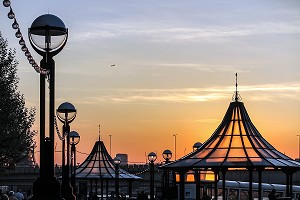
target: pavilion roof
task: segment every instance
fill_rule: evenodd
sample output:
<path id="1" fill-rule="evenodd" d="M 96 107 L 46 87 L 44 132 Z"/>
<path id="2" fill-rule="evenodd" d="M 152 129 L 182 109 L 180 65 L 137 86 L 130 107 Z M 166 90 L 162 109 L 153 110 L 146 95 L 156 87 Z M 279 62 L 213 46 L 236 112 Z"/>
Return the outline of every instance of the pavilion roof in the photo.
<path id="1" fill-rule="evenodd" d="M 272 168 L 274 169 L 287 167 L 300 168 L 300 163 L 285 155 L 277 150 L 266 140 L 263 137 L 251 121 L 243 102 L 239 100 L 237 92 L 233 102 L 231 102 L 225 115 L 221 123 L 209 139 L 200 147 L 196 150 L 178 160 L 164 166 L 165 168 L 182 169 L 205 168 L 250 168 L 248 167 L 257 168 Z"/>
<path id="2" fill-rule="evenodd" d="M 91 152 L 85 160 L 76 170 L 76 178 L 79 179 L 114 179 L 116 175 L 115 170 L 115 165 L 113 160 L 107 151 L 107 150 L 103 142 L 99 140 L 95 144 Z M 142 179 L 141 177 L 131 174 L 123 169 L 119 168 L 119 178 L 122 179 Z"/>

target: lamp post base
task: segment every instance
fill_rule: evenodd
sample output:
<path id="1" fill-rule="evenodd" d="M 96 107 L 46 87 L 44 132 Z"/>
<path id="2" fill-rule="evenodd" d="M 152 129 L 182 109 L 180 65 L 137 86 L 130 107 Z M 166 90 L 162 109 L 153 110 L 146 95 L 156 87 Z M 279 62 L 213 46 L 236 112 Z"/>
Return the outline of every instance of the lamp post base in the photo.
<path id="1" fill-rule="evenodd" d="M 67 184 L 63 184 L 61 185 L 62 197 L 67 200 L 76 200 L 76 197 L 73 193 L 73 189 L 69 183 L 65 183 Z"/>
<path id="2" fill-rule="evenodd" d="M 62 197 L 67 200 L 76 200 L 76 196 L 73 193 L 73 188 L 70 184 L 69 179 L 68 175 L 69 177 L 69 167 L 67 165 L 63 165 L 65 166 L 62 166 L 62 176 L 61 193 Z"/>
<path id="3" fill-rule="evenodd" d="M 33 199 L 36 200 L 62 200 L 63 198 L 61 197 L 60 190 L 60 184 L 57 180 L 57 179 L 53 177 L 54 178 L 46 179 L 44 180 L 39 177 L 33 184 Z"/>

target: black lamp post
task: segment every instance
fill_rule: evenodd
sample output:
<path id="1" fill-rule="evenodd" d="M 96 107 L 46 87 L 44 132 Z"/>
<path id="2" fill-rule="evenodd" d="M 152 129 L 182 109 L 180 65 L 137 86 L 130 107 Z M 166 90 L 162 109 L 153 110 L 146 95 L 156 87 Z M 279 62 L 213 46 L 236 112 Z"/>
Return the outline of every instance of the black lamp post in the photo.
<path id="1" fill-rule="evenodd" d="M 59 120 L 63 123 L 64 123 L 63 127 L 62 152 L 62 184 L 61 188 L 62 192 L 62 196 L 66 199 L 71 200 L 76 198 L 73 193 L 73 190 L 70 184 L 69 178 L 70 158 L 70 128 L 69 124 L 75 119 L 77 112 L 75 108 L 71 103 L 67 102 L 65 102 L 60 105 L 57 110 L 57 116 Z M 66 157 L 67 162 L 65 164 L 65 141 L 67 141 L 67 146 L 66 144 L 67 153 L 66 151 L 67 159 Z"/>
<path id="2" fill-rule="evenodd" d="M 114 159 L 115 169 L 115 185 L 116 195 L 118 199 L 119 197 L 119 166 L 121 162 L 121 159 L 119 157 L 115 157 Z"/>
<path id="3" fill-rule="evenodd" d="M 201 177 L 200 179 L 201 173 L 202 172 L 198 169 L 195 169 L 194 171 L 194 175 L 196 186 L 196 199 L 200 199 L 201 194 L 199 193 L 201 193 L 200 189 L 200 185 Z M 193 146 L 193 151 L 195 151 L 202 146 L 202 143 L 198 142 L 196 142 Z"/>
<path id="4" fill-rule="evenodd" d="M 172 158 L 172 154 L 171 150 L 167 149 L 165 151 L 164 149 L 163 155 L 162 153 L 164 160 L 165 158 L 165 162 L 166 164 L 169 163 L 170 159 Z"/>
<path id="5" fill-rule="evenodd" d="M 35 183 L 33 189 L 34 198 L 41 199 L 60 199 L 60 188 L 59 183 L 54 176 L 54 124 L 55 110 L 54 106 L 55 92 L 55 64 L 53 57 L 59 53 L 62 50 L 66 43 L 68 35 L 68 31 L 61 19 L 54 15 L 48 14 L 40 16 L 34 20 L 28 31 L 29 41 L 35 51 L 43 57 L 40 63 L 40 67 L 48 71 L 49 85 L 49 137 L 45 138 L 45 84 L 46 74 L 42 73 L 40 75 L 40 177 Z M 24 50 L 28 49 L 24 44 Z"/>
<path id="6" fill-rule="evenodd" d="M 74 193 L 76 196 L 76 145 L 79 143 L 80 139 L 80 135 L 75 131 L 71 131 L 69 135 L 71 148 L 71 185 L 73 188 Z"/>
<path id="7" fill-rule="evenodd" d="M 155 161 L 157 157 L 156 153 L 152 152 L 148 154 L 148 157 L 150 169 L 150 200 L 154 200 L 154 161 Z"/>
<path id="8" fill-rule="evenodd" d="M 163 196 L 168 199 L 169 199 L 170 195 L 169 194 L 169 172 L 170 171 L 166 170 L 164 172 L 164 181 L 163 179 L 164 186 L 163 184 L 164 191 Z M 167 150 L 164 150 L 163 155 L 162 153 L 164 160 L 165 158 L 165 164 L 168 164 L 170 160 L 172 157 L 172 153 L 169 149 L 165 149 Z"/>

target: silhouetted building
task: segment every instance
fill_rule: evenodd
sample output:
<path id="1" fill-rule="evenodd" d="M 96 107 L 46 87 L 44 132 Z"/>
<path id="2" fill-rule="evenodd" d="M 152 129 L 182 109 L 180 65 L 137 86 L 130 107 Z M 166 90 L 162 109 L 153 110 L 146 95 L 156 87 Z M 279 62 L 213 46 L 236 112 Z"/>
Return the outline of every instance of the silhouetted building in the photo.
<path id="1" fill-rule="evenodd" d="M 128 155 L 127 154 L 123 154 L 120 153 L 116 154 L 116 157 L 119 157 L 121 160 L 120 166 L 121 164 L 121 166 L 128 165 Z"/>

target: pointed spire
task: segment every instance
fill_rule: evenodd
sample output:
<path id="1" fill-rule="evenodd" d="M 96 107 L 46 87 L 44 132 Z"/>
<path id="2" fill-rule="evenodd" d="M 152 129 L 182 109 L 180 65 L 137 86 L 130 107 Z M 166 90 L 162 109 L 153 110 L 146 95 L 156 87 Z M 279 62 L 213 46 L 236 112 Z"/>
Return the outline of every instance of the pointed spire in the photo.
<path id="1" fill-rule="evenodd" d="M 242 99 L 239 94 L 237 87 L 238 87 L 238 82 L 237 73 L 235 73 L 236 80 L 236 84 L 235 85 L 236 89 L 234 94 L 232 98 L 233 101 L 238 102 L 242 100 Z"/>
<path id="2" fill-rule="evenodd" d="M 236 78 L 236 86 L 235 99 L 236 103 L 238 100 L 238 89 L 237 91 L 238 84 L 237 77 L 237 73 L 235 74 Z"/>

